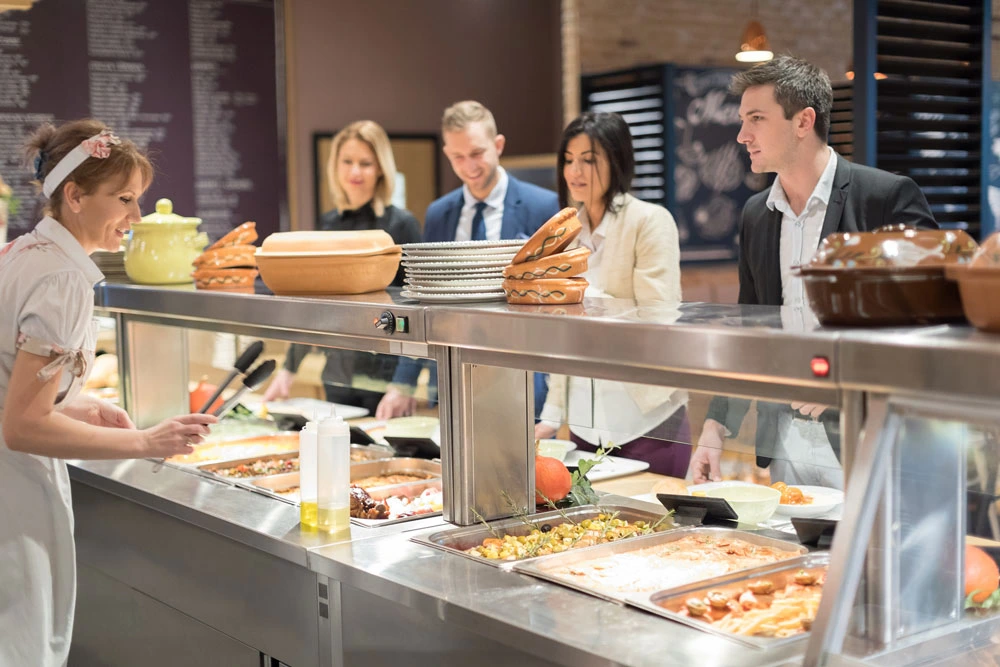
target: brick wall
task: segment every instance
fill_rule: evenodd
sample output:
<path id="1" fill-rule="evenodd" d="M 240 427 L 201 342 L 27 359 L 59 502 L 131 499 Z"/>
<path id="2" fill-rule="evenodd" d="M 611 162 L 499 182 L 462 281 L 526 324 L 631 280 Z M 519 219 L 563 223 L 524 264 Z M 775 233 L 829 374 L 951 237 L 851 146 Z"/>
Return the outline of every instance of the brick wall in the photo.
<path id="1" fill-rule="evenodd" d="M 651 63 L 667 62 L 690 65 L 736 66 L 734 55 L 738 49 L 743 30 L 750 17 L 750 0 L 573 0 L 578 15 L 580 67 L 583 74 L 594 73 Z M 852 39 L 852 0 L 760 0 L 758 16 L 776 53 L 788 52 L 810 61 L 826 70 L 833 80 L 843 80 L 851 59 Z"/>

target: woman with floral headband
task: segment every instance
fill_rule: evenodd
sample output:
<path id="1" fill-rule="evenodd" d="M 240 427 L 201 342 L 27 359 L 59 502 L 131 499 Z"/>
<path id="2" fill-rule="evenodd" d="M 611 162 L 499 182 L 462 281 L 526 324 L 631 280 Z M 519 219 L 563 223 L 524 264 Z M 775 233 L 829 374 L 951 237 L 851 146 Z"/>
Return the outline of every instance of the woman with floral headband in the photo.
<path id="1" fill-rule="evenodd" d="M 28 156 L 35 156 L 35 174 L 47 199 L 46 214 L 33 231 L 0 248 L 0 389 L 0 665 L 65 665 L 70 648 L 76 592 L 76 572 L 70 485 L 65 459 L 113 459 L 168 456 L 186 453 L 206 435 L 215 418 L 207 415 L 187 415 L 167 420 L 149 429 L 137 430 L 125 412 L 112 404 L 79 394 L 93 362 L 95 336 L 92 324 L 94 285 L 104 278 L 88 255 L 97 250 L 116 251 L 132 223 L 140 219 L 138 200 L 152 180 L 152 165 L 131 141 L 120 141 L 99 121 L 83 120 L 56 127 L 45 125 L 27 142 Z"/>

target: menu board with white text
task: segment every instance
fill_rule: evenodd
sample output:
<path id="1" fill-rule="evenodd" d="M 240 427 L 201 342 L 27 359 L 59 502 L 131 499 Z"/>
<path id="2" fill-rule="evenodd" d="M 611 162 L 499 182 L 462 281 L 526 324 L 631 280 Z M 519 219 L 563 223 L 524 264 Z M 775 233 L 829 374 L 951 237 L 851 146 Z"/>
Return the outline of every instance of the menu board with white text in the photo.
<path id="1" fill-rule="evenodd" d="M 10 221 L 10 239 L 31 229 L 40 217 L 43 201 L 32 185 L 33 169 L 23 166 L 23 143 L 41 122 L 59 123 L 85 117 L 97 118 L 150 153 L 156 172 L 155 180 L 140 203 L 144 214 L 152 211 L 157 198 L 170 197 L 178 214 L 203 218 L 202 229 L 214 240 L 245 220 L 256 221 L 261 237 L 279 230 L 286 208 L 284 157 L 279 137 L 275 30 L 275 0 L 37 0 L 29 10 L 0 12 L 0 175 L 12 188 L 20 208 Z"/>

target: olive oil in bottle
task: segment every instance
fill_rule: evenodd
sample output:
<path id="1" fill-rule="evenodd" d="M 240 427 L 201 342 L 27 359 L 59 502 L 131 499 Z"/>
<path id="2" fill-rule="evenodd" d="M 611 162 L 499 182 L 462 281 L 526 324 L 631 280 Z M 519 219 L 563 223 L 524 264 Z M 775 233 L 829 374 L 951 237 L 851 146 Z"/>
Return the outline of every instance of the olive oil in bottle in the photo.
<path id="1" fill-rule="evenodd" d="M 331 533 L 341 533 L 350 529 L 350 435 L 349 426 L 342 419 L 334 414 L 320 422 L 318 426 L 317 451 L 317 523 L 319 530 Z"/>

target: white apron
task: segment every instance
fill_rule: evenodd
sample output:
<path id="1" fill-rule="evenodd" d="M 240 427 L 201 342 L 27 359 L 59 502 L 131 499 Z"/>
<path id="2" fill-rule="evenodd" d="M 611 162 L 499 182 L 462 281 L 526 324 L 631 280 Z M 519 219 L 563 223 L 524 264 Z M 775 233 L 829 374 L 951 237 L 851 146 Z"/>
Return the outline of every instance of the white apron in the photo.
<path id="1" fill-rule="evenodd" d="M 73 517 L 70 484 L 66 463 L 62 460 L 11 451 L 7 448 L 0 431 L 0 667 L 60 667 L 66 664 L 71 642 L 76 594 L 76 571 Z M 57 408 L 72 401 L 79 393 L 92 366 L 96 339 L 95 326 L 89 326 L 83 338 L 85 344 L 79 349 L 66 351 L 35 339 L 18 340 L 18 347 L 41 356 L 51 355 L 52 361 L 43 371 L 62 372 Z M 0 374 L 0 382 L 7 382 L 6 374 Z M 0 256 L 0 268 L 5 259 Z"/>

